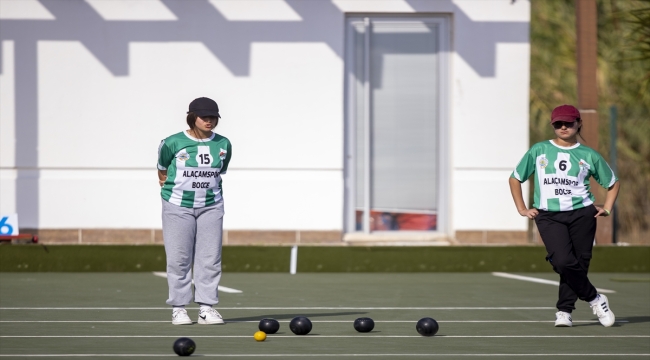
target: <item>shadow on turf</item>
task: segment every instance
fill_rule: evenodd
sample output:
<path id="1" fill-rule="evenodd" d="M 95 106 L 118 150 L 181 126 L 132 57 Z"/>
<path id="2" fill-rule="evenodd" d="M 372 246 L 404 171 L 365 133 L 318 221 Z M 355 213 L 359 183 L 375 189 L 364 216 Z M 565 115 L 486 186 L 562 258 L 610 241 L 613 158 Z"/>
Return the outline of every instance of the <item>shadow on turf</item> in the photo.
<path id="1" fill-rule="evenodd" d="M 629 323 L 643 323 L 650 322 L 650 316 L 630 316 L 632 317 L 619 318 L 617 317 L 615 324 L 611 327 L 620 327 L 625 325 Z M 602 326 L 598 321 L 598 319 L 592 319 L 595 321 L 592 323 L 578 324 L 574 324 L 573 327 L 592 326 Z"/>
<path id="2" fill-rule="evenodd" d="M 340 312 L 338 313 L 310 313 L 288 314 L 267 314 L 263 315 L 246 317 L 234 318 L 229 318 L 225 319 L 226 322 L 233 321 L 231 322 L 240 321 L 252 321 L 270 318 L 278 320 L 287 319 L 292 319 L 298 316 L 302 316 L 310 318 L 314 317 L 331 316 L 356 315 L 366 314 L 366 312 Z"/>
<path id="3" fill-rule="evenodd" d="M 624 320 L 628 322 L 626 323 L 643 323 L 650 322 L 650 316 L 632 316 L 628 317 L 622 318 L 617 318 L 617 320 L 619 320 L 623 321 Z"/>

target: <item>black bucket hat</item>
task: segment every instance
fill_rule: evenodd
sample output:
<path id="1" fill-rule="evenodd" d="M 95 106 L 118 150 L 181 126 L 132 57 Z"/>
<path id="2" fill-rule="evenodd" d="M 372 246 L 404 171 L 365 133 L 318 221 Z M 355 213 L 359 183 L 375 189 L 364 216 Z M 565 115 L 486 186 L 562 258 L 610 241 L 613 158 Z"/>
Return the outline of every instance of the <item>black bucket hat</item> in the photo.
<path id="1" fill-rule="evenodd" d="M 194 100 L 190 103 L 189 108 L 188 114 L 191 112 L 195 114 L 200 117 L 207 116 L 214 116 L 218 118 L 222 118 L 219 113 L 219 109 L 217 103 L 213 100 L 206 97 L 201 97 Z"/>

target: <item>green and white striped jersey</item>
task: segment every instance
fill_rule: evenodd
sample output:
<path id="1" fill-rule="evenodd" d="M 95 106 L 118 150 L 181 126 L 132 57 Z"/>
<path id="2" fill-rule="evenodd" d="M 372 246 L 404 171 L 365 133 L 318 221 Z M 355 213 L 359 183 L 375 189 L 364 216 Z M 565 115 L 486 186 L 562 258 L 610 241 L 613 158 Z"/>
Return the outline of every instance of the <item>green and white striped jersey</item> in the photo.
<path id="1" fill-rule="evenodd" d="M 231 156 L 231 144 L 228 139 L 215 133 L 209 139 L 196 139 L 184 131 L 168 137 L 161 142 L 158 151 L 158 170 L 167 170 L 167 178 L 161 190 L 161 197 L 170 203 L 189 208 L 198 208 L 210 205 L 218 201 L 222 196 L 222 183 L 221 175 L 226 173 Z"/>
<path id="2" fill-rule="evenodd" d="M 541 210 L 552 211 L 569 211 L 585 207 L 592 204 L 595 200 L 590 188 L 589 179 L 592 175 L 598 183 L 605 188 L 613 186 L 618 179 L 607 163 L 597 151 L 578 143 L 570 147 L 560 147 L 550 140 L 537 143 L 531 147 L 518 164 L 511 176 L 521 182 L 525 182 L 529 176 L 535 173 L 534 202 L 533 207 Z"/>

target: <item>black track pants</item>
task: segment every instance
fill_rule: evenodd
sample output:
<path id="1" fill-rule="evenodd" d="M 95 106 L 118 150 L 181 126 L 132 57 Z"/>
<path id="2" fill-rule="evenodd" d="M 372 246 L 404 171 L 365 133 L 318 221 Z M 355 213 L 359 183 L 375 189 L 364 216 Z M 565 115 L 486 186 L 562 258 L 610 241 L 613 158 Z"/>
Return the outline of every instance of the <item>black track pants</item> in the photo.
<path id="1" fill-rule="evenodd" d="M 547 251 L 547 259 L 553 267 L 554 271 L 560 275 L 559 298 L 556 306 L 558 310 L 571 313 L 578 298 L 585 301 L 591 301 L 598 295 L 595 288 L 590 282 L 587 276 L 589 266 L 592 255 L 592 250 L 596 229 L 596 218 L 594 217 L 597 212 L 596 207 L 592 205 L 587 207 L 575 210 L 558 212 L 540 211 L 535 221 Z"/>

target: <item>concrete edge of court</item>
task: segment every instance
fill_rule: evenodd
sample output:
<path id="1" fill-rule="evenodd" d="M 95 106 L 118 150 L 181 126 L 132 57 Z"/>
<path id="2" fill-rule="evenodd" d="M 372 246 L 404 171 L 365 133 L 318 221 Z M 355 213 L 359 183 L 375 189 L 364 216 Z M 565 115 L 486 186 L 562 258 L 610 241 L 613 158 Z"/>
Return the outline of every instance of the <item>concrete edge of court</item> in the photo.
<path id="1" fill-rule="evenodd" d="M 552 268 L 545 260 L 546 250 L 540 246 L 479 247 L 470 246 L 446 247 L 318 247 L 298 247 L 297 272 L 493 272 L 551 272 Z M 29 245 L 0 245 L 0 272 L 132 272 L 165 271 L 165 251 L 162 245 L 105 245 L 61 245 L 55 246 Z M 227 272 L 289 272 L 291 247 L 277 246 L 261 247 L 247 246 L 226 246 L 223 250 L 223 270 Z M 611 246 L 596 246 L 593 251 L 590 272 L 650 272 L 650 247 L 644 246 L 617 247 Z"/>

